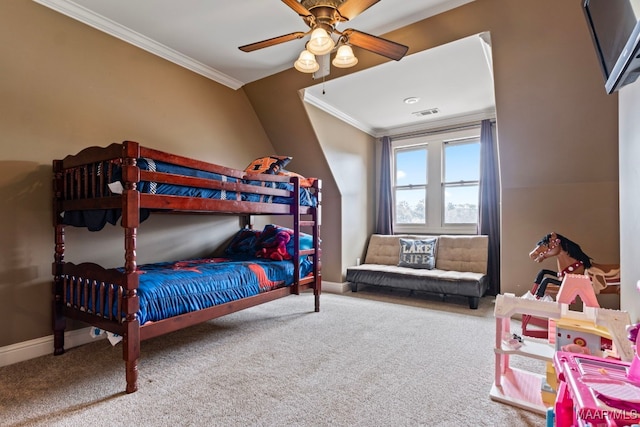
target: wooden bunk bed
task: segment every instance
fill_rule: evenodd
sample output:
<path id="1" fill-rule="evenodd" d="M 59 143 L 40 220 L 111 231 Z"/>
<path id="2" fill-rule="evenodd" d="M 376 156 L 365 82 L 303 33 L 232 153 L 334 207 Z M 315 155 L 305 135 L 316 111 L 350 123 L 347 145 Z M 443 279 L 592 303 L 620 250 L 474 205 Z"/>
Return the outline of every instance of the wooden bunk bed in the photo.
<path id="1" fill-rule="evenodd" d="M 305 290 L 313 290 L 315 311 L 319 311 L 321 287 L 320 238 L 320 198 L 321 182 L 317 180 L 303 180 L 298 176 L 245 172 L 144 147 L 135 142 L 126 141 L 103 147 L 89 147 L 78 153 L 53 162 L 53 206 L 55 234 L 55 247 L 53 269 L 53 311 L 54 355 L 64 354 L 64 333 L 67 318 L 79 320 L 121 336 L 126 373 L 126 393 L 137 391 L 138 365 L 141 341 Z M 262 276 L 259 282 L 267 281 L 271 286 L 254 285 L 241 273 L 233 291 L 187 307 L 174 308 L 171 314 L 156 313 L 153 317 L 148 315 L 150 308 L 145 309 L 146 281 L 153 269 L 163 267 L 175 268 L 178 263 L 164 265 L 138 266 L 136 259 L 136 238 L 141 221 L 154 212 L 230 214 L 241 216 L 247 225 L 251 215 L 285 215 L 292 219 L 290 253 L 290 260 L 279 261 L 246 259 L 230 260 L 229 267 L 234 263 L 260 269 Z M 65 261 L 65 226 L 72 225 L 97 230 L 107 222 L 115 223 L 119 220 L 124 230 L 124 264 L 122 268 L 104 268 L 90 261 L 77 264 Z M 271 266 L 283 266 L 286 278 L 270 282 L 262 268 L 271 270 Z M 198 265 L 198 273 L 201 265 L 223 264 L 220 259 L 182 261 Z M 310 240 L 301 250 L 302 239 Z"/>

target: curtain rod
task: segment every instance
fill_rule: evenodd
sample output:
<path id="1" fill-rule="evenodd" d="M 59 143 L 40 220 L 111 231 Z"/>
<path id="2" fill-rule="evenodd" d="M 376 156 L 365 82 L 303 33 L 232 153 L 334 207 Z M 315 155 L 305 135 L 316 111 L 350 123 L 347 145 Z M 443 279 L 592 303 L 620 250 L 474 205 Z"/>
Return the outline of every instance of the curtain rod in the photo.
<path id="1" fill-rule="evenodd" d="M 470 128 L 480 127 L 482 121 L 476 121 L 465 124 L 457 125 L 456 126 L 426 130 L 411 132 L 403 134 L 394 135 L 389 137 L 392 141 L 397 140 L 409 139 L 412 138 L 449 132 L 461 130 L 472 129 Z M 497 121 L 494 119 L 490 119 L 491 124 Z"/>

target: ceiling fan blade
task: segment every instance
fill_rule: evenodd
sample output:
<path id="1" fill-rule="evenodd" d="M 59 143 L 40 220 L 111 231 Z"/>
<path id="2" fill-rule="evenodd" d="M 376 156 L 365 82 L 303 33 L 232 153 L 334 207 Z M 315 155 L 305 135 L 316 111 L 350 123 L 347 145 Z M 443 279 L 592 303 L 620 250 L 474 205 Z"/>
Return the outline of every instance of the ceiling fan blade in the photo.
<path id="1" fill-rule="evenodd" d="M 380 37 L 375 36 L 353 29 L 346 29 L 341 33 L 348 38 L 350 44 L 364 49 L 397 61 L 403 58 L 408 50 L 408 46 L 403 45 Z"/>
<path id="2" fill-rule="evenodd" d="M 239 49 L 245 52 L 250 52 L 279 44 L 293 40 L 302 38 L 308 34 L 304 32 L 296 32 L 276 37 L 250 44 L 238 47 Z"/>
<path id="3" fill-rule="evenodd" d="M 346 0 L 337 8 L 340 15 L 348 20 L 352 19 L 373 5 L 381 0 Z"/>
<path id="4" fill-rule="evenodd" d="M 296 0 L 282 0 L 283 2 L 301 16 L 305 17 L 308 16 L 312 15 L 310 11 L 307 9 L 300 3 Z"/>

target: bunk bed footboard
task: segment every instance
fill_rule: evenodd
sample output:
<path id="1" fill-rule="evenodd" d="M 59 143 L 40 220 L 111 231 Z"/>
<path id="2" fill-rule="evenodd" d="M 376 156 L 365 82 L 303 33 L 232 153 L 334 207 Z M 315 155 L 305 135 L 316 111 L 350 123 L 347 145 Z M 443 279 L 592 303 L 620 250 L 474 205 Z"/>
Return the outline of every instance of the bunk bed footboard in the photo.
<path id="1" fill-rule="evenodd" d="M 83 263 L 78 265 L 71 263 L 63 263 L 53 267 L 59 270 L 54 279 L 54 340 L 55 354 L 63 354 L 64 339 L 63 334 L 66 325 L 63 318 L 69 318 L 82 321 L 108 331 L 121 335 L 125 332 L 124 323 L 135 320 L 137 309 L 137 295 L 135 290 L 127 292 L 124 282 L 126 274 L 113 269 L 105 269 L 94 263 Z"/>

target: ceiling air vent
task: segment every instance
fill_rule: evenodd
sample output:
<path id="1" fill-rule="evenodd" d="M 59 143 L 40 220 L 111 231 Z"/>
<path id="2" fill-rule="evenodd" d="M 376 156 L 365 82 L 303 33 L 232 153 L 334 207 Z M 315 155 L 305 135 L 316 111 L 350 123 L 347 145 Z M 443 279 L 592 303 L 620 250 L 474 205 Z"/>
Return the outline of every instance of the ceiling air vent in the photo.
<path id="1" fill-rule="evenodd" d="M 411 113 L 415 116 L 420 117 L 427 116 L 439 113 L 439 109 L 437 108 L 432 108 L 424 110 Z"/>

